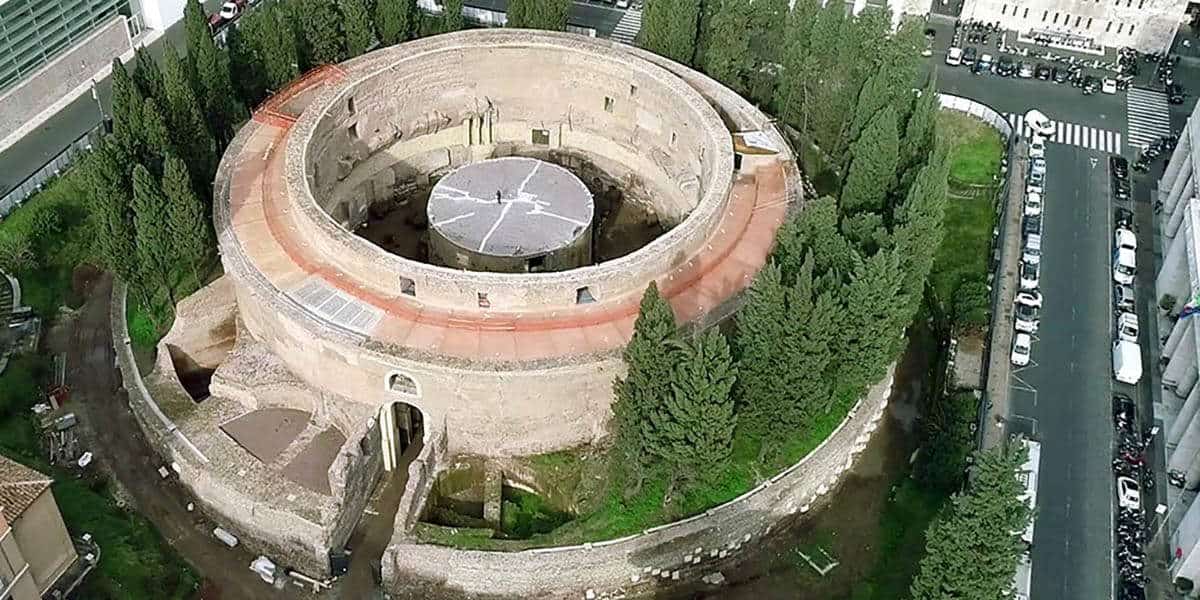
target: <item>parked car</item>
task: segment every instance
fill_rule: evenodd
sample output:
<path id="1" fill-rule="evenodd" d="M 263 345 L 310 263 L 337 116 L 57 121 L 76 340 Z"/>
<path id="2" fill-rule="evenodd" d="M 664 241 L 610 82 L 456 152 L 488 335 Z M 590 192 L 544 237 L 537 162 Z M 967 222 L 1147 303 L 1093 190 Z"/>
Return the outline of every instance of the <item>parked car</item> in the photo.
<path id="1" fill-rule="evenodd" d="M 1114 218 L 1114 225 L 1115 227 L 1127 229 L 1134 232 L 1134 225 L 1133 221 L 1134 217 L 1134 213 L 1128 209 L 1119 207 L 1115 209 Z"/>
<path id="2" fill-rule="evenodd" d="M 1024 117 L 1024 121 L 1032 130 L 1040 135 L 1047 137 L 1053 134 L 1055 130 L 1054 123 L 1045 114 L 1038 110 L 1034 109 L 1027 112 Z"/>
<path id="3" fill-rule="evenodd" d="M 1034 67 L 1031 63 L 1027 62 L 1021 62 L 1018 68 L 1018 77 L 1023 78 L 1032 78 L 1034 75 Z"/>
<path id="4" fill-rule="evenodd" d="M 220 16 L 225 20 L 232 20 L 237 17 L 240 13 L 241 8 L 236 2 L 225 2 L 220 9 Z"/>
<path id="5" fill-rule="evenodd" d="M 1020 288 L 1023 290 L 1034 290 L 1038 289 L 1040 281 L 1040 267 L 1038 263 L 1021 262 L 1019 270 L 1020 278 Z"/>
<path id="6" fill-rule="evenodd" d="M 1135 251 L 1137 247 L 1137 239 L 1135 234 L 1131 231 L 1122 227 L 1118 227 L 1114 233 L 1114 248 Z"/>
<path id="7" fill-rule="evenodd" d="M 1023 235 L 1036 234 L 1040 235 L 1042 231 L 1042 225 L 1040 215 L 1036 216 L 1029 216 L 1024 218 L 1022 226 L 1022 231 Z"/>
<path id="8" fill-rule="evenodd" d="M 995 74 L 1004 77 L 1012 76 L 1016 70 L 1014 63 L 1008 56 L 1001 56 L 997 62 L 994 70 Z"/>
<path id="9" fill-rule="evenodd" d="M 1066 68 L 1054 67 L 1052 70 L 1051 77 L 1054 82 L 1059 84 L 1068 82 L 1070 75 L 1070 71 Z"/>
<path id="10" fill-rule="evenodd" d="M 1173 83 L 1166 86 L 1165 92 L 1168 97 L 1169 102 L 1172 104 L 1182 104 L 1186 95 L 1183 87 L 1177 83 Z"/>
<path id="11" fill-rule="evenodd" d="M 974 47 L 969 47 L 964 50 L 961 61 L 963 65 L 970 67 L 974 65 L 977 61 L 977 49 Z"/>
<path id="12" fill-rule="evenodd" d="M 1016 303 L 1025 304 L 1038 308 L 1042 308 L 1042 296 L 1039 291 L 1034 290 L 1032 291 L 1021 291 L 1016 294 Z"/>
<path id="13" fill-rule="evenodd" d="M 980 56 L 975 65 L 975 72 L 976 74 L 989 72 L 993 64 L 993 55 L 985 53 Z"/>
<path id="14" fill-rule="evenodd" d="M 1123 284 L 1115 284 L 1113 290 L 1113 302 L 1115 311 L 1122 312 L 1134 312 L 1136 308 L 1134 291 L 1131 286 Z"/>
<path id="15" fill-rule="evenodd" d="M 1139 329 L 1138 324 L 1138 318 L 1136 314 L 1131 312 L 1123 312 L 1118 315 L 1116 323 L 1116 339 L 1134 342 L 1138 342 Z"/>
<path id="16" fill-rule="evenodd" d="M 1010 358 L 1012 364 L 1019 367 L 1028 365 L 1030 361 L 1032 338 L 1028 333 L 1020 332 L 1014 336 L 1013 346 Z"/>
<path id="17" fill-rule="evenodd" d="M 959 66 L 963 64 L 963 49 L 956 47 L 950 47 L 945 58 L 945 63 L 950 66 Z"/>
<path id="18" fill-rule="evenodd" d="M 1040 264 L 1041 245 L 1042 240 L 1040 234 L 1027 234 L 1025 238 L 1022 250 L 1022 261 L 1028 262 L 1036 264 Z"/>
<path id="19" fill-rule="evenodd" d="M 1113 411 L 1114 423 L 1120 416 L 1124 416 L 1125 422 L 1131 422 L 1133 417 L 1136 413 L 1136 406 L 1132 399 L 1127 395 L 1120 393 L 1113 394 Z"/>
<path id="20" fill-rule="evenodd" d="M 1114 282 L 1124 285 L 1132 285 L 1133 283 L 1136 271 L 1135 251 L 1125 248 L 1114 248 L 1112 269 Z"/>
<path id="21" fill-rule="evenodd" d="M 1125 340 L 1114 340 L 1112 349 L 1113 377 L 1120 382 L 1136 386 L 1143 374 L 1141 349 L 1138 343 Z"/>
<path id="22" fill-rule="evenodd" d="M 1114 199 L 1124 202 L 1130 200 L 1131 190 L 1131 186 L 1127 180 L 1119 179 L 1114 177 L 1111 183 L 1112 194 Z"/>
<path id="23" fill-rule="evenodd" d="M 1045 139 L 1041 136 L 1036 134 L 1031 137 L 1029 145 L 1029 157 L 1032 159 L 1040 159 L 1045 157 Z"/>
<path id="24" fill-rule="evenodd" d="M 1040 313 L 1039 309 L 1030 305 L 1020 303 L 1016 303 L 1014 309 L 1015 318 L 1014 325 L 1016 331 L 1030 333 L 1036 333 L 1038 329 L 1040 318 Z"/>
<path id="25" fill-rule="evenodd" d="M 1027 182 L 1026 190 L 1026 194 L 1035 193 L 1040 194 L 1044 194 L 1044 189 L 1040 181 L 1037 183 Z"/>
<path id="26" fill-rule="evenodd" d="M 1024 205 L 1024 215 L 1029 216 L 1037 216 L 1041 214 L 1042 210 L 1042 198 L 1041 194 L 1034 193 L 1026 194 Z"/>
<path id="27" fill-rule="evenodd" d="M 1120 476 L 1116 481 L 1118 504 L 1120 508 L 1132 510 L 1141 510 L 1140 493 L 1140 487 L 1137 481 L 1130 477 Z"/>
<path id="28" fill-rule="evenodd" d="M 1050 79 L 1052 74 L 1051 69 L 1048 65 L 1040 63 L 1036 66 L 1035 73 L 1035 77 L 1039 80 L 1045 81 Z"/>
<path id="29" fill-rule="evenodd" d="M 1117 83 L 1115 79 L 1111 78 L 1104 78 L 1101 85 L 1101 91 L 1106 94 L 1116 94 L 1117 90 Z"/>
<path id="30" fill-rule="evenodd" d="M 1039 173 L 1044 175 L 1046 171 L 1046 162 L 1044 158 L 1036 158 L 1031 161 L 1031 173 Z"/>
<path id="31" fill-rule="evenodd" d="M 1045 170 L 1040 171 L 1031 169 L 1027 179 L 1027 185 L 1039 188 L 1044 187 L 1045 177 Z"/>

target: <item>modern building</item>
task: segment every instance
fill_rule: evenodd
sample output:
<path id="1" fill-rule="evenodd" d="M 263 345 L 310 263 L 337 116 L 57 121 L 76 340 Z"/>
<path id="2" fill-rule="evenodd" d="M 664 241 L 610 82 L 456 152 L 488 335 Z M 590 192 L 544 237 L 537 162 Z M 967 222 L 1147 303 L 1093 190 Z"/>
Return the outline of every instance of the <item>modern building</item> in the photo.
<path id="1" fill-rule="evenodd" d="M 1188 0 L 1043 0 L 1033 2 L 1018 2 L 1014 0 L 966 0 L 961 13 L 961 19 L 1000 24 L 1002 28 L 1017 33 L 1021 42 L 1041 41 L 1056 47 L 1087 52 L 1102 52 L 1103 48 L 1132 47 L 1144 52 L 1162 51 L 1169 48 L 1178 27 L 1184 21 Z"/>
<path id="2" fill-rule="evenodd" d="M 1194 502 L 1195 490 L 1200 487 L 1200 387 L 1197 383 L 1200 367 L 1197 350 L 1200 346 L 1200 320 L 1191 314 L 1200 302 L 1200 146 L 1200 119 L 1194 111 L 1180 136 L 1179 142 L 1158 185 L 1158 202 L 1162 203 L 1160 227 L 1164 260 L 1156 279 L 1154 304 L 1159 336 L 1163 336 L 1161 359 L 1162 401 L 1155 406 L 1166 433 L 1166 458 L 1168 471 L 1186 478 L 1183 490 L 1169 486 L 1167 505 L 1156 510 L 1159 515 L 1155 538 L 1166 534 L 1172 558 L 1171 573 L 1176 580 L 1200 581 L 1200 503 Z"/>
<path id="3" fill-rule="evenodd" d="M 76 562 L 78 555 L 60 514 L 50 488 L 52 481 L 49 477 L 0 455 L 0 598 L 15 600 L 38 600 L 48 593 Z"/>

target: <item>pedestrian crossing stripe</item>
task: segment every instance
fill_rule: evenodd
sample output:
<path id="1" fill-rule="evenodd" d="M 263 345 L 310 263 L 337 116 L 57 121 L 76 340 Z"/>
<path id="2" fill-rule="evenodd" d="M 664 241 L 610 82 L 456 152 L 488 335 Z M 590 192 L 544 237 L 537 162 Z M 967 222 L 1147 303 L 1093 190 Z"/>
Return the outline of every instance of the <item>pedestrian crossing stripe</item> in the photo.
<path id="1" fill-rule="evenodd" d="M 628 8 L 620 19 L 614 29 L 611 38 L 620 42 L 633 44 L 640 30 L 642 18 L 642 13 L 641 9 L 635 8 Z"/>
<path id="2" fill-rule="evenodd" d="M 1171 133 L 1169 106 L 1166 95 L 1160 91 L 1134 87 L 1129 90 L 1126 98 L 1127 120 L 1129 135 L 1129 143 L 1133 146 L 1140 148 L 1145 147 L 1157 139 Z"/>
<path id="3" fill-rule="evenodd" d="M 1059 121 L 1050 121 L 1054 126 L 1054 132 L 1044 138 L 1048 142 L 1079 147 L 1114 154 L 1120 154 L 1122 150 L 1122 134 L 1119 132 Z M 1005 118 L 1020 137 L 1030 138 L 1034 133 L 1024 121 L 1023 114 L 1005 113 Z"/>

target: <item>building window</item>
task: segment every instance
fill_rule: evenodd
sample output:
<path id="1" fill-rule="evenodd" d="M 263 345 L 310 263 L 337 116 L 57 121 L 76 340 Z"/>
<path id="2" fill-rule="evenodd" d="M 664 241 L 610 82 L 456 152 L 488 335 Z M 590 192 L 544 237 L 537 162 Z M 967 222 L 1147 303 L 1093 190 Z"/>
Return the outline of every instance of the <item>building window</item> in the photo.
<path id="1" fill-rule="evenodd" d="M 1044 11 L 1043 16 L 1041 20 L 1044 22 L 1046 21 L 1049 15 L 1048 16 L 1048 11 Z"/>
<path id="2" fill-rule="evenodd" d="M 670 147 L 674 147 L 676 143 L 677 139 L 677 135 L 676 131 L 671 133 L 670 142 Z"/>
<path id="3" fill-rule="evenodd" d="M 632 98 L 636 96 L 638 89 L 639 88 L 635 85 L 630 84 L 630 97 Z"/>
<path id="4" fill-rule="evenodd" d="M 549 145 L 550 141 L 550 131 L 547 129 L 532 129 L 532 143 L 539 145 Z"/>
<path id="5" fill-rule="evenodd" d="M 349 137 L 353 140 L 358 140 L 359 138 L 357 127 L 357 123 L 352 123 L 347 129 L 347 133 Z"/>
<path id="6" fill-rule="evenodd" d="M 1074 27 L 1078 28 L 1082 19 L 1082 17 L 1080 16 L 1076 16 Z"/>
<path id="7" fill-rule="evenodd" d="M 1029 8 L 1025 8 L 1022 17 L 1023 19 L 1027 19 L 1028 18 Z"/>
<path id="8" fill-rule="evenodd" d="M 545 267 L 545 255 L 531 257 L 527 261 L 527 272 L 542 272 Z"/>
<path id="9" fill-rule="evenodd" d="M 416 397 L 420 395 L 418 386 L 415 380 L 410 376 L 406 374 L 398 372 L 394 372 L 388 375 L 387 383 L 387 387 L 390 392 Z"/>
<path id="10" fill-rule="evenodd" d="M 1052 20 L 1052 24 L 1057 24 L 1060 13 L 1056 12 Z"/>
<path id="11" fill-rule="evenodd" d="M 347 110 L 350 115 L 354 115 L 356 112 L 355 105 L 355 101 L 353 96 L 348 97 L 347 104 Z"/>
<path id="12" fill-rule="evenodd" d="M 1105 33 L 1106 31 L 1106 33 L 1110 32 L 1112 23 L 1111 21 L 1110 21 L 1106 23 Z"/>
<path id="13" fill-rule="evenodd" d="M 1141 9 L 1144 7 L 1145 1 L 1146 0 L 1139 0 L 1139 9 Z"/>
<path id="14" fill-rule="evenodd" d="M 1003 4 L 1002 7 L 1002 15 L 1006 15 L 1007 13 L 1007 4 Z"/>
<path id="15" fill-rule="evenodd" d="M 1089 18 L 1086 24 L 1086 29 L 1090 30 L 1091 27 L 1093 22 L 1093 18 L 1089 17 Z"/>
<path id="16" fill-rule="evenodd" d="M 490 308 L 490 302 L 488 298 L 488 294 L 483 292 L 477 292 L 478 307 L 483 308 Z"/>
<path id="17" fill-rule="evenodd" d="M 1124 25 L 1123 23 L 1118 23 L 1117 33 L 1119 34 L 1122 33 L 1122 32 Z"/>
<path id="18" fill-rule="evenodd" d="M 416 296 L 415 281 L 410 278 L 401 276 L 400 279 L 400 290 L 403 295 L 414 297 Z"/>
<path id="19" fill-rule="evenodd" d="M 1129 35 L 1133 35 L 1135 26 L 1134 24 L 1130 24 L 1130 27 L 1128 33 Z"/>
<path id="20" fill-rule="evenodd" d="M 588 286 L 583 286 L 585 287 L 578 288 L 576 294 L 576 304 L 587 304 L 594 303 L 595 299 L 591 294 Z"/>
<path id="21" fill-rule="evenodd" d="M 610 97 L 604 97 L 604 110 L 607 112 L 612 113 L 614 109 L 614 100 Z"/>

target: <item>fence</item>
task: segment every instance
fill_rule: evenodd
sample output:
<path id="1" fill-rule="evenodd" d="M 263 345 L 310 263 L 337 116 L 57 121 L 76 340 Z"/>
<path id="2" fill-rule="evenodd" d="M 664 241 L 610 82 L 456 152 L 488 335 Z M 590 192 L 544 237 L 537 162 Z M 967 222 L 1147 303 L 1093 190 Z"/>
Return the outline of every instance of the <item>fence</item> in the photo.
<path id="1" fill-rule="evenodd" d="M 1005 155 L 1012 158 L 1018 138 L 1009 122 L 998 112 L 986 105 L 967 98 L 946 94 L 939 94 L 939 103 L 943 109 L 961 112 L 977 118 L 998 131 L 1005 141 Z M 982 363 L 982 378 L 984 382 L 984 390 L 980 397 L 976 436 L 976 446 L 982 449 L 987 428 L 987 417 L 991 399 L 987 391 L 988 387 L 986 383 L 990 375 L 990 363 L 994 330 L 996 323 L 996 315 L 1000 314 L 1000 286 L 994 284 L 990 285 L 992 318 L 985 333 Z M 995 204 L 996 225 L 993 229 L 990 251 L 989 274 L 1001 274 L 1005 257 L 1002 242 L 1006 237 L 1007 221 L 1006 216 L 1010 185 L 1010 171 L 1006 169 L 1002 174 L 997 192 L 999 201 Z"/>
<path id="2" fill-rule="evenodd" d="M 6 191 L 0 199 L 0 219 L 4 218 L 34 194 L 42 189 L 45 183 L 52 178 L 60 175 L 68 169 L 78 157 L 91 150 L 94 144 L 98 143 L 104 131 L 104 124 L 99 124 L 69 144 L 66 148 L 13 188 Z"/>

